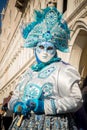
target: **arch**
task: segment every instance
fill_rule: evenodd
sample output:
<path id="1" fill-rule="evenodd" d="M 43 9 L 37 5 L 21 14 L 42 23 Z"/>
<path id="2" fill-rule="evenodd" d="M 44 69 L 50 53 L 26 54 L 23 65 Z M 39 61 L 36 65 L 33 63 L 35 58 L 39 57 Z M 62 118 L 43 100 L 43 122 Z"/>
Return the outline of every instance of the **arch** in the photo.
<path id="1" fill-rule="evenodd" d="M 73 26 L 73 31 L 71 35 L 71 42 L 70 40 L 71 50 L 70 57 L 69 61 L 72 65 L 76 67 L 80 73 L 82 78 L 85 78 L 87 74 L 87 22 L 85 18 L 82 18 L 78 20 L 78 22 L 77 20 Z"/>

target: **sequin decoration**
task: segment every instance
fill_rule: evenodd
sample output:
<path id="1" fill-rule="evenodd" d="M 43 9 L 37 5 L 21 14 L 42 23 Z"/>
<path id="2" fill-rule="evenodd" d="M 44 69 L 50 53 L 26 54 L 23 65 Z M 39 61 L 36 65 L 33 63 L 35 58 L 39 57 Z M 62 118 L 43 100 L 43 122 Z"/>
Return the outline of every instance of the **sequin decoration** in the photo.
<path id="1" fill-rule="evenodd" d="M 58 18 L 57 13 L 56 14 L 54 10 L 51 11 L 46 14 L 45 20 L 46 18 L 46 22 L 48 29 L 48 30 L 52 28 L 54 24 L 56 24 Z"/>
<path id="2" fill-rule="evenodd" d="M 37 85 L 32 83 L 30 83 L 26 85 L 24 90 L 24 94 L 22 100 L 25 102 L 30 99 L 35 98 L 35 99 L 39 99 L 42 93 L 42 89 Z"/>
<path id="3" fill-rule="evenodd" d="M 38 78 L 47 78 L 49 75 L 50 77 L 50 75 L 54 70 L 55 72 L 55 67 L 53 66 L 48 68 L 47 68 L 43 70 L 40 72 L 39 71 Z"/>
<path id="4" fill-rule="evenodd" d="M 49 83 L 45 83 L 42 87 L 43 95 L 45 97 L 52 96 L 53 90 L 53 85 L 52 84 L 48 82 Z"/>
<path id="5" fill-rule="evenodd" d="M 58 8 L 52 7 L 48 7 L 44 9 L 43 9 L 40 11 L 35 11 L 34 15 L 35 13 L 34 21 L 28 24 L 22 31 L 22 35 L 25 40 L 24 47 L 28 48 L 32 48 L 36 46 L 40 42 L 50 42 L 54 44 L 56 48 L 57 49 L 63 52 L 68 52 L 68 39 L 70 39 L 70 31 L 66 22 L 63 18 L 61 13 L 56 9 Z"/>

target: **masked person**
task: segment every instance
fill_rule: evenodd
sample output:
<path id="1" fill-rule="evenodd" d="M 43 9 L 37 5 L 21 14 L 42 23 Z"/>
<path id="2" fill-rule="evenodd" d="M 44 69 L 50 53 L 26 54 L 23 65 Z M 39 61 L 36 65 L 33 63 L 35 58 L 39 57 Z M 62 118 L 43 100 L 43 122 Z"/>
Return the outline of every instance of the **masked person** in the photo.
<path id="1" fill-rule="evenodd" d="M 80 75 L 79 74 L 74 67 L 69 64 L 62 61 L 57 55 L 57 49 L 63 52 L 67 52 L 68 50 L 68 41 L 70 34 L 70 32 L 66 22 L 63 20 L 62 16 L 55 7 L 48 7 L 40 11 L 35 11 L 35 21 L 29 24 L 23 29 L 22 34 L 22 35 L 25 40 L 24 47 L 31 48 L 33 47 L 36 60 L 36 63 L 34 64 L 22 75 L 20 80 L 17 86 L 14 91 L 13 95 L 9 103 L 9 109 L 16 113 L 18 115 L 8 130 L 62 130 L 76 130 L 78 129 L 75 123 L 73 118 L 72 113 L 76 111 L 81 107 L 82 103 L 82 96 L 78 84 L 80 79 Z M 21 121 L 19 120 L 22 119 Z"/>

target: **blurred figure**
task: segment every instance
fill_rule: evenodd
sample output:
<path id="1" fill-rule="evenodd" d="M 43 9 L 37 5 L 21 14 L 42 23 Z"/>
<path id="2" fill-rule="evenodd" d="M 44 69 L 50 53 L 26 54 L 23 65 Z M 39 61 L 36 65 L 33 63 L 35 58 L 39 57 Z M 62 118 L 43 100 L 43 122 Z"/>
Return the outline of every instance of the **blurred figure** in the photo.
<path id="1" fill-rule="evenodd" d="M 84 108 L 84 106 L 82 106 L 75 114 L 75 120 L 77 125 L 79 129 L 80 130 L 87 130 L 87 114 Z"/>
<path id="2" fill-rule="evenodd" d="M 3 116 L 2 115 L 3 124 L 3 128 L 4 130 L 8 130 L 9 127 L 13 119 L 13 112 L 8 109 L 8 103 L 11 98 L 11 97 L 13 93 L 12 91 L 10 92 L 8 97 L 4 98 L 2 106 Z"/>
<path id="3" fill-rule="evenodd" d="M 83 104 L 86 112 L 87 114 L 87 75 L 83 82 L 82 92 L 83 100 Z"/>
<path id="4" fill-rule="evenodd" d="M 4 113 L 4 110 L 3 112 L 0 106 L 0 130 L 3 130 L 3 121 L 2 117 Z"/>
<path id="5" fill-rule="evenodd" d="M 75 113 L 75 119 L 78 126 L 79 130 L 81 129 L 82 130 L 87 130 L 87 75 L 83 82 L 82 89 L 83 102 L 83 106 Z"/>

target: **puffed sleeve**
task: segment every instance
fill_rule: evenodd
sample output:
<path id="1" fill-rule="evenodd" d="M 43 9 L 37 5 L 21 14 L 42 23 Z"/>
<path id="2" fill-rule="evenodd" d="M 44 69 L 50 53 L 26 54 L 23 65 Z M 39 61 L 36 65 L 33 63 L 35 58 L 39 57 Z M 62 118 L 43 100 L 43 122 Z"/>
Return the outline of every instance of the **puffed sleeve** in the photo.
<path id="1" fill-rule="evenodd" d="M 11 98 L 8 104 L 8 108 L 13 111 L 14 106 L 16 102 L 21 101 L 22 101 L 22 97 L 25 85 L 28 83 L 26 82 L 30 82 L 29 81 L 32 77 L 32 70 L 30 68 L 22 74 L 16 87 L 15 88 L 15 89 Z"/>
<path id="2" fill-rule="evenodd" d="M 55 95 L 55 98 L 47 101 L 46 99 L 45 102 L 45 113 L 48 114 L 66 113 L 70 112 L 74 112 L 78 110 L 82 105 L 83 100 L 82 99 L 82 95 L 79 87 L 80 75 L 74 67 L 68 64 L 61 64 L 60 71 L 59 69 L 57 80 L 57 85 L 58 95 Z"/>

